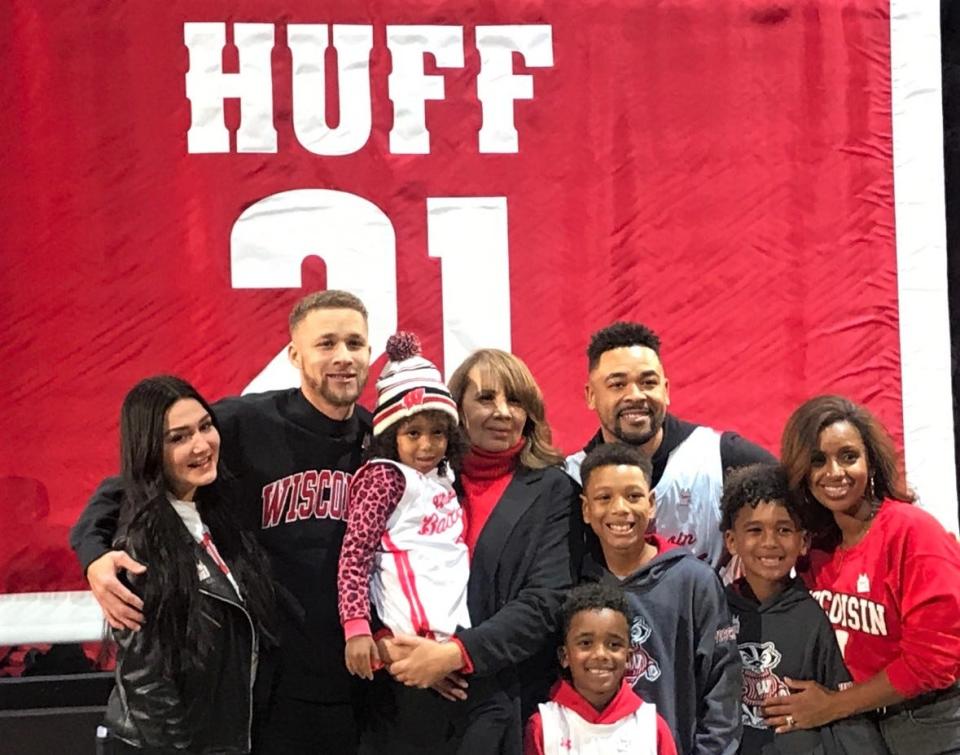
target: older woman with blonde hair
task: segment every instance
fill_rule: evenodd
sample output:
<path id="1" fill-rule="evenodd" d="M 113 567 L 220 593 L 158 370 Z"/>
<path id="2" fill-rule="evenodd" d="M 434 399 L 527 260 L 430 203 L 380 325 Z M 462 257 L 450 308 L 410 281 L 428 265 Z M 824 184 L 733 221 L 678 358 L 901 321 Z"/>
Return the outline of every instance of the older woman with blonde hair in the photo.
<path id="1" fill-rule="evenodd" d="M 448 697 L 489 694 L 507 698 L 507 715 L 489 733 L 487 753 L 520 753 L 522 721 L 545 696 L 553 679 L 552 637 L 565 591 L 571 584 L 569 538 L 571 520 L 579 510 L 578 489 L 562 469 L 563 458 L 553 446 L 541 392 L 527 366 L 515 356 L 493 348 L 474 351 L 454 373 L 449 383 L 470 447 L 463 461 L 460 482 L 467 521 L 467 543 L 471 556 L 468 601 L 472 627 L 458 632 L 450 642 L 442 643 L 424 638 L 399 637 L 388 649 L 391 674 L 409 686 L 433 687 Z"/>

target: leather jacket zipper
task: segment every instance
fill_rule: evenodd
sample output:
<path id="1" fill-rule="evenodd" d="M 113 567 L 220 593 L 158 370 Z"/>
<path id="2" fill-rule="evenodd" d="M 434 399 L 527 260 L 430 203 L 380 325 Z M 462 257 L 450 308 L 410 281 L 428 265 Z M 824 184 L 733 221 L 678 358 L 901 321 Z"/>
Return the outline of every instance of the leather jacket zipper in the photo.
<path id="1" fill-rule="evenodd" d="M 213 593 L 203 588 L 199 588 L 199 592 L 240 610 L 247 619 L 251 630 L 251 642 L 250 677 L 248 693 L 248 714 L 246 731 L 247 751 L 252 750 L 252 725 L 254 690 L 256 674 L 258 667 L 258 654 L 259 638 L 251 616 L 244 606 Z"/>

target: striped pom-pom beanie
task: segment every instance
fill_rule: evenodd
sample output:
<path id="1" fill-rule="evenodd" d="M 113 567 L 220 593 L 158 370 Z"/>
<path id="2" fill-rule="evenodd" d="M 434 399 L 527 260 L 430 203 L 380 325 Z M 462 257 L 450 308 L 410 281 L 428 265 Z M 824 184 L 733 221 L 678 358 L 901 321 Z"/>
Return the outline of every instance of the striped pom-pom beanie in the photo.
<path id="1" fill-rule="evenodd" d="M 454 420 L 458 422 L 458 413 L 456 405 L 436 366 L 421 355 L 419 339 L 411 332 L 398 332 L 388 339 L 386 350 L 388 360 L 376 384 L 378 396 L 373 419 L 373 435 L 378 436 L 392 425 L 421 411 L 436 410 L 447 412 Z"/>

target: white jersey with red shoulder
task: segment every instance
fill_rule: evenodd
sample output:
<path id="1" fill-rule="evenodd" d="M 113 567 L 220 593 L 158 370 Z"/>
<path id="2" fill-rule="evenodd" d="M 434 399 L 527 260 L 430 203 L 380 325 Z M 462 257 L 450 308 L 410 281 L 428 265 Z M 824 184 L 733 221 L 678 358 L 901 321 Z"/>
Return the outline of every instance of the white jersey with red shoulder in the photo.
<path id="1" fill-rule="evenodd" d="M 423 474 L 399 462 L 376 458 L 376 463 L 391 463 L 404 475 L 405 487 L 401 499 L 389 517 L 377 551 L 370 586 L 371 601 L 383 623 L 395 633 L 404 633 L 439 639 L 449 638 L 459 629 L 471 626 L 467 606 L 467 585 L 469 577 L 469 556 L 465 538 L 465 519 L 453 485 L 453 472 L 442 475 L 435 469 Z"/>
<path id="2" fill-rule="evenodd" d="M 554 690 L 550 701 L 540 704 L 529 725 L 526 752 L 538 755 L 606 755 L 610 753 L 629 753 L 633 755 L 675 755 L 676 751 L 667 725 L 657 713 L 654 705 L 642 701 L 627 684 L 623 684 L 616 695 L 603 710 L 597 711 L 568 681 L 562 681 Z"/>

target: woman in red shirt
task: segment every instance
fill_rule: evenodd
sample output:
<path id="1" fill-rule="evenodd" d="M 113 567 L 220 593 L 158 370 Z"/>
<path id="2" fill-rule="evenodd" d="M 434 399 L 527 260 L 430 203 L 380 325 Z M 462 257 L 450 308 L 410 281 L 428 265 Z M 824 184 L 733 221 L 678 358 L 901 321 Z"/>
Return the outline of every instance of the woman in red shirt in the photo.
<path id="1" fill-rule="evenodd" d="M 764 708 L 769 722 L 781 731 L 818 726 L 865 711 L 876 717 L 891 753 L 960 753 L 960 544 L 930 515 L 914 504 L 915 496 L 904 484 L 891 438 L 876 418 L 864 407 L 838 396 L 819 396 L 801 405 L 787 422 L 781 442 L 781 459 L 802 505 L 813 540 L 807 583 L 829 617 L 855 684 L 837 692 L 806 680 L 786 680 L 793 694 L 770 701 Z"/>

